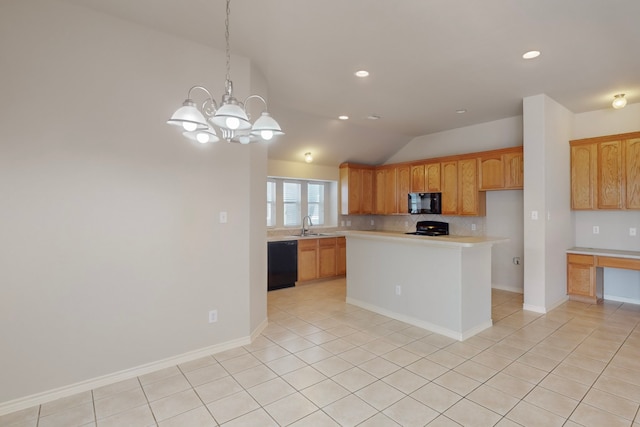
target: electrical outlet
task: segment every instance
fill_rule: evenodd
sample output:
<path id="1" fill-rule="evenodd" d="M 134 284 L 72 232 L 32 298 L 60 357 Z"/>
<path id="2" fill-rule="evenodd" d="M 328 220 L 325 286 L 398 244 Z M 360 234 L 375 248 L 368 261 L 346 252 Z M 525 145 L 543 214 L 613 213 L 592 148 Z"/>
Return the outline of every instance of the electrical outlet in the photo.
<path id="1" fill-rule="evenodd" d="M 373 219 L 370 221 L 370 225 L 372 225 L 372 227 L 375 223 Z"/>
<path id="2" fill-rule="evenodd" d="M 635 236 L 637 235 L 637 231 L 636 228 L 632 227 L 629 230 L 629 236 Z"/>
<path id="3" fill-rule="evenodd" d="M 345 222 L 343 219 L 341 222 L 341 227 L 344 227 L 345 226 Z"/>
<path id="4" fill-rule="evenodd" d="M 219 214 L 219 222 L 222 223 L 227 223 L 228 218 L 227 217 L 227 212 L 225 211 L 221 211 Z"/>
<path id="5" fill-rule="evenodd" d="M 217 322 L 218 318 L 218 314 L 217 310 L 210 310 L 208 314 L 208 319 L 209 323 L 213 323 Z"/>
<path id="6" fill-rule="evenodd" d="M 593 234 L 599 234 L 599 226 L 593 226 Z"/>
<path id="7" fill-rule="evenodd" d="M 397 296 L 400 296 L 401 294 L 401 287 L 400 285 L 396 285 L 395 288 L 395 292 Z"/>
<path id="8" fill-rule="evenodd" d="M 538 220 L 538 211 L 531 211 L 531 219 L 534 220 Z"/>
<path id="9" fill-rule="evenodd" d="M 472 231 L 476 231 L 477 227 L 476 224 L 471 224 L 471 229 Z"/>
<path id="10" fill-rule="evenodd" d="M 350 227 L 351 225 L 351 220 L 347 220 L 346 223 L 347 227 Z"/>

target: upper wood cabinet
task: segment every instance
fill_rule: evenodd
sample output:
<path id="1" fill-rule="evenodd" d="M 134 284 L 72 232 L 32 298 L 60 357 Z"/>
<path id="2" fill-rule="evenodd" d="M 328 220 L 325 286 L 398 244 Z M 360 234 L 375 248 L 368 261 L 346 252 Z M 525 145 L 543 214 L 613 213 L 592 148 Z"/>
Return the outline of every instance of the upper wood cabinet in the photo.
<path id="1" fill-rule="evenodd" d="M 597 144 L 597 176 L 596 181 L 597 205 L 598 209 L 622 209 L 623 205 L 623 195 L 622 174 L 623 170 L 622 157 L 622 141 L 618 140 L 607 142 L 601 142 Z"/>
<path id="2" fill-rule="evenodd" d="M 385 170 L 379 168 L 374 171 L 374 205 L 373 214 L 385 214 Z"/>
<path id="3" fill-rule="evenodd" d="M 486 197 L 486 192 L 479 192 L 478 179 L 477 159 L 475 158 L 462 159 L 458 161 L 458 214 L 461 215 L 481 216 L 485 215 Z"/>
<path id="4" fill-rule="evenodd" d="M 393 214 L 397 212 L 396 171 L 396 167 L 391 167 L 384 169 L 384 214 Z"/>
<path id="5" fill-rule="evenodd" d="M 411 172 L 411 167 L 408 165 L 403 165 L 396 168 L 396 180 L 397 188 L 396 197 L 397 195 L 396 213 L 407 214 L 408 212 L 408 194 L 411 190 L 411 181 L 412 177 Z"/>
<path id="6" fill-rule="evenodd" d="M 411 177 L 411 181 L 410 192 L 425 192 L 425 167 L 424 163 L 419 165 L 413 165 L 410 167 Z"/>
<path id="7" fill-rule="evenodd" d="M 581 144 L 579 145 L 572 145 L 570 155 L 571 163 L 570 167 L 571 185 L 571 208 L 575 210 L 590 210 L 595 208 L 594 195 L 594 184 L 596 173 L 596 144 Z"/>
<path id="8" fill-rule="evenodd" d="M 441 164 L 441 188 L 442 198 L 441 202 L 442 212 L 443 215 L 458 215 L 458 172 L 457 170 L 458 164 L 457 160 L 443 162 Z"/>
<path id="9" fill-rule="evenodd" d="M 358 214 L 373 214 L 373 195 L 374 167 L 365 165 L 359 165 L 347 163 L 340 164 L 340 182 L 341 214 L 345 215 Z"/>
<path id="10" fill-rule="evenodd" d="M 441 166 L 440 162 L 432 162 L 424 165 L 425 171 L 425 192 L 441 192 Z"/>
<path id="11" fill-rule="evenodd" d="M 607 209 L 613 210 L 628 209 L 640 209 L 640 132 L 570 141 L 571 155 L 571 208 L 575 210 L 584 210 Z"/>
<path id="12" fill-rule="evenodd" d="M 636 138 L 626 139 L 624 142 L 625 173 L 626 187 L 625 196 L 626 194 L 626 209 L 640 209 L 640 137 Z"/>
<path id="13" fill-rule="evenodd" d="M 479 164 L 479 190 L 523 189 L 523 147 L 517 147 L 493 151 L 484 153 L 478 158 Z"/>

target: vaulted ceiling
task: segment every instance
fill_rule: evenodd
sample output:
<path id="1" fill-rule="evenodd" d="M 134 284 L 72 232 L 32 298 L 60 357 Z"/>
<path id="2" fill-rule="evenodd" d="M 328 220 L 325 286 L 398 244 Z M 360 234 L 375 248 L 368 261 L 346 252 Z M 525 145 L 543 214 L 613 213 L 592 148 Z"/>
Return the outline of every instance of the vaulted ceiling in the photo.
<path id="1" fill-rule="evenodd" d="M 301 162 L 303 153 L 311 150 L 318 164 L 336 165 L 344 161 L 382 163 L 414 137 L 522 114 L 522 98 L 543 92 L 575 113 L 609 108 L 614 94 L 625 93 L 631 104 L 640 101 L 640 0 L 449 0 L 232 0 L 230 28 L 232 53 L 249 57 L 265 77 L 268 85 L 270 109 L 287 133 L 270 143 L 269 158 Z M 65 0 L 193 41 L 224 49 L 225 0 Z M 521 55 L 530 49 L 543 52 L 537 59 L 524 60 Z M 368 69 L 370 76 L 363 79 L 354 76 L 355 70 Z M 349 115 L 349 121 L 338 121 L 338 115 Z M 381 117 L 376 121 L 366 118 L 372 115 Z"/>

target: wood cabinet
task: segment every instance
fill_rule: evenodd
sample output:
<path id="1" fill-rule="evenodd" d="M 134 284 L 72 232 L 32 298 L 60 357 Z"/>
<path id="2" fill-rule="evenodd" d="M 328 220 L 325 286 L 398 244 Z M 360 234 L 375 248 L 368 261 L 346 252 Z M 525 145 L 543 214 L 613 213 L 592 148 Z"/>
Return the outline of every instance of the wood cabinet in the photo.
<path id="1" fill-rule="evenodd" d="M 479 189 L 483 191 L 490 190 L 519 189 L 523 188 L 523 147 L 515 147 L 511 148 L 491 151 L 483 153 L 478 159 L 479 174 Z"/>
<path id="2" fill-rule="evenodd" d="M 425 182 L 426 184 L 425 177 L 425 164 L 421 164 L 417 165 L 413 165 L 410 167 L 411 179 L 410 192 L 425 192 L 425 187 L 426 189 Z"/>
<path id="3" fill-rule="evenodd" d="M 318 239 L 300 239 L 298 242 L 298 281 L 301 282 L 318 279 Z"/>
<path id="4" fill-rule="evenodd" d="M 408 165 L 403 165 L 396 168 L 396 181 L 397 186 L 396 191 L 396 197 L 397 197 L 395 213 L 406 214 L 408 213 L 408 194 L 411 190 L 411 167 Z"/>
<path id="5" fill-rule="evenodd" d="M 594 183 L 596 174 L 595 170 L 596 166 L 596 148 L 595 144 L 583 144 L 571 146 L 570 158 L 571 162 L 570 168 L 571 186 L 571 208 L 575 210 L 590 210 L 595 208 L 594 195 Z"/>
<path id="6" fill-rule="evenodd" d="M 396 186 L 396 168 L 394 167 L 384 168 L 384 214 L 392 214 L 396 213 L 397 209 Z"/>
<path id="7" fill-rule="evenodd" d="M 635 138 L 630 138 L 624 141 L 625 175 L 626 186 L 625 193 L 625 207 L 628 209 L 640 209 L 640 136 Z"/>
<path id="8" fill-rule="evenodd" d="M 606 209 L 610 210 L 633 209 L 640 209 L 640 132 L 570 141 L 571 155 L 571 208 L 575 210 L 589 210 Z"/>
<path id="9" fill-rule="evenodd" d="M 341 214 L 346 215 L 373 214 L 373 187 L 374 167 L 365 165 L 359 165 L 347 163 L 340 164 L 340 194 Z"/>
<path id="10" fill-rule="evenodd" d="M 480 216 L 485 215 L 486 197 L 484 192 L 480 192 L 478 187 L 477 160 L 474 156 L 473 158 L 462 158 L 458 160 L 445 161 L 441 163 L 442 173 L 441 189 L 442 195 L 442 215 L 457 215 Z"/>
<path id="11" fill-rule="evenodd" d="M 425 171 L 425 192 L 441 192 L 441 166 L 440 162 L 431 162 L 424 165 Z"/>
<path id="12" fill-rule="evenodd" d="M 442 212 L 443 215 L 457 215 L 458 211 L 458 173 L 457 168 L 458 164 L 457 160 L 442 162 L 441 165 L 441 188 L 442 198 L 441 202 Z"/>
<path id="13" fill-rule="evenodd" d="M 346 274 L 346 237 L 338 237 L 336 241 L 336 275 L 341 276 Z"/>
<path id="14" fill-rule="evenodd" d="M 486 193 L 479 191 L 478 180 L 477 159 L 475 158 L 462 159 L 458 161 L 458 215 L 473 216 L 481 216 L 485 215 L 486 197 Z"/>
<path id="15" fill-rule="evenodd" d="M 323 278 L 336 276 L 337 267 L 336 263 L 337 259 L 337 253 L 336 238 L 325 238 L 321 239 L 318 239 L 318 277 Z"/>
<path id="16" fill-rule="evenodd" d="M 601 142 L 597 144 L 597 174 L 596 183 L 597 205 L 598 209 L 623 209 L 623 195 L 622 174 L 623 170 L 622 159 L 622 141 L 616 140 L 617 141 Z"/>
<path id="17" fill-rule="evenodd" d="M 596 272 L 595 257 L 591 255 L 571 254 L 567 254 L 567 294 L 573 299 L 593 303 L 597 302 L 598 298 L 596 294 Z"/>
<path id="18" fill-rule="evenodd" d="M 346 274 L 346 239 L 343 237 L 327 237 L 315 239 L 311 238 L 301 239 L 298 242 L 298 282 L 304 282 L 335 277 Z"/>
<path id="19" fill-rule="evenodd" d="M 385 170 L 379 168 L 374 171 L 374 206 L 373 213 L 383 215 L 381 214 L 385 214 Z"/>

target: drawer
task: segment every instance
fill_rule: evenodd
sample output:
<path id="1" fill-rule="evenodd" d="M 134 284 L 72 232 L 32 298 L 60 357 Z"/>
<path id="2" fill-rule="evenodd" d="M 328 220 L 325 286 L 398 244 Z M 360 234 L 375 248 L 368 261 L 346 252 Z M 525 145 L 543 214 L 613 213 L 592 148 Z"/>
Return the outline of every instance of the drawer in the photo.
<path id="1" fill-rule="evenodd" d="M 567 262 L 573 264 L 577 264 L 588 265 L 592 266 L 595 265 L 595 258 L 593 255 L 571 254 L 567 254 Z"/>
<path id="2" fill-rule="evenodd" d="M 299 240 L 298 241 L 298 249 L 313 249 L 317 248 L 317 244 L 319 239 L 301 239 Z"/>
<path id="3" fill-rule="evenodd" d="M 619 258 L 615 257 L 610 257 L 599 256 L 597 259 L 597 267 L 604 267 L 625 269 L 636 270 L 640 270 L 640 259 Z"/>
<path id="4" fill-rule="evenodd" d="M 336 238 L 321 238 L 323 239 L 318 239 L 318 243 L 320 247 L 332 247 L 336 245 Z"/>

